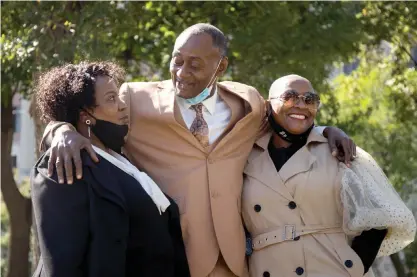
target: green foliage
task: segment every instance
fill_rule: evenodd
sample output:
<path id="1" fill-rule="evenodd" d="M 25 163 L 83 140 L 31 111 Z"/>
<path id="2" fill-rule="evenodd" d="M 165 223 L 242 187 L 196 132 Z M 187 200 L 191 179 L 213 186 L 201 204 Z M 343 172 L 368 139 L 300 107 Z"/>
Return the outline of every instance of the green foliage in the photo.
<path id="1" fill-rule="evenodd" d="M 364 31 L 368 34 L 369 41 L 367 42 L 377 46 L 382 40 L 391 42 L 397 45 L 401 44 L 406 47 L 410 45 L 415 45 L 417 42 L 416 37 L 417 39 L 417 7 L 416 3 L 400 1 L 385 2 L 377 1 L 370 1 L 365 4 L 362 10 L 357 16 L 363 24 Z"/>
<path id="2" fill-rule="evenodd" d="M 230 39 L 230 68 L 227 77 L 237 80 L 243 80 L 265 92 L 273 80 L 282 75 L 292 72 L 297 72 L 309 78 L 317 84 L 321 84 L 328 72 L 328 63 L 344 60 L 357 50 L 357 43 L 363 36 L 356 13 L 360 11 L 361 4 L 352 2 L 243 2 L 124 2 L 45 2 L 3 2 L 2 33 L 2 85 L 3 97 L 8 97 L 15 91 L 17 80 L 23 85 L 30 85 L 33 75 L 40 70 L 57 64 L 85 59 L 108 59 L 117 60 L 125 66 L 133 79 L 169 78 L 168 65 L 172 49 L 176 36 L 186 27 L 199 22 L 210 22 L 215 24 L 225 32 Z"/>
<path id="3" fill-rule="evenodd" d="M 406 195 L 411 187 L 410 182 L 417 179 L 417 172 L 413 169 L 417 168 L 417 127 L 414 122 L 417 115 L 417 71 L 413 68 L 403 68 L 401 74 L 395 71 L 396 65 L 392 65 L 392 55 L 382 59 L 379 53 L 373 52 L 368 49 L 360 57 L 362 61 L 358 69 L 349 75 L 341 75 L 333 81 L 332 92 L 336 98 L 337 116 L 327 116 L 326 103 L 321 117 L 322 121 L 332 125 L 336 125 L 347 131 L 354 138 L 358 145 L 371 153 L 382 166 L 395 186 Z M 332 103 L 333 108 L 336 103 Z"/>
<path id="4" fill-rule="evenodd" d="M 1 236 L 0 240 L 1 254 L 1 261 L 0 276 L 4 276 L 6 270 L 7 260 L 8 249 L 9 235 L 9 218 L 6 206 L 5 205 L 1 198 L 0 199 L 1 224 Z"/>
<path id="5" fill-rule="evenodd" d="M 417 127 L 416 123 L 417 113 L 417 63 L 411 58 L 411 48 L 417 46 L 417 2 L 367 2 L 357 17 L 361 21 L 363 30 L 366 35 L 360 47 L 361 51 L 357 57 L 360 62 L 359 67 L 349 75 L 341 75 L 331 82 L 330 91 L 324 95 L 324 106 L 319 118 L 322 124 L 336 125 L 349 133 L 358 145 L 373 155 L 382 167 L 397 190 L 404 199 L 414 203 L 417 189 Z M 417 272 L 417 243 L 415 242 L 405 249 L 407 266 L 411 271 L 408 276 L 415 276 Z M 390 47 L 386 43 L 380 48 L 382 40 L 388 42 Z"/>

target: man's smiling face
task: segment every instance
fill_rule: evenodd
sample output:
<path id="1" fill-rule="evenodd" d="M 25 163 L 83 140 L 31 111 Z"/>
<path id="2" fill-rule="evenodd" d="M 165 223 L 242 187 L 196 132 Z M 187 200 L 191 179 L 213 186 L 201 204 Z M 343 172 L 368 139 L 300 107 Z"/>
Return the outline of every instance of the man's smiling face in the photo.
<path id="1" fill-rule="evenodd" d="M 175 44 L 170 65 L 171 78 L 176 89 L 176 94 L 181 97 L 186 99 L 195 97 L 203 91 L 206 87 L 210 85 L 214 75 L 218 76 L 225 71 L 227 64 L 227 58 L 223 60 L 219 49 L 213 45 L 212 37 L 208 34 L 204 33 L 198 34 L 186 34 L 186 33 L 179 36 Z"/>

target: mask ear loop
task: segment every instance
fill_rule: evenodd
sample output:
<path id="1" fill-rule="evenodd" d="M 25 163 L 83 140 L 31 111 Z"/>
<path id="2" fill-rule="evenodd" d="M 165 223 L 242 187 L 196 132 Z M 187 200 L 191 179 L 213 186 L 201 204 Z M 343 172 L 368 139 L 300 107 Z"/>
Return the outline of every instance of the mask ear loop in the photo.
<path id="1" fill-rule="evenodd" d="M 216 74 L 219 67 L 223 59 L 223 56 L 219 61 L 215 71 L 207 86 L 206 87 L 206 88 L 210 87 L 210 83 L 212 86 L 217 78 Z"/>

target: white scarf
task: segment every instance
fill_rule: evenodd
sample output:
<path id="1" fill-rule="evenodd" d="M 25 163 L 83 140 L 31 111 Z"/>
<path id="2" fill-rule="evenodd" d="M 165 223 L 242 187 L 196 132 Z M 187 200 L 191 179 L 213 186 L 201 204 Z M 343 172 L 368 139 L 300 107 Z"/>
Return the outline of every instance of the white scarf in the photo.
<path id="1" fill-rule="evenodd" d="M 151 198 L 157 207 L 160 214 L 166 210 L 170 203 L 166 196 L 162 192 L 158 186 L 146 173 L 142 172 L 129 162 L 129 161 L 119 154 L 109 149 L 110 154 L 104 151 L 97 147 L 93 146 L 94 150 L 101 156 L 111 163 L 131 176 L 136 179 L 143 188 Z"/>

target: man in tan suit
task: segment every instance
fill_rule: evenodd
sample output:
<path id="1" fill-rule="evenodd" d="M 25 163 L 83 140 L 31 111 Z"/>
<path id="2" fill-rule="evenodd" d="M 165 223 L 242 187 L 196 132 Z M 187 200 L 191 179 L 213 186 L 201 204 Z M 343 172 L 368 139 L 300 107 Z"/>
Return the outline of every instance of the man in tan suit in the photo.
<path id="1" fill-rule="evenodd" d="M 245 235 L 241 217 L 241 198 L 243 179 L 243 169 L 249 154 L 264 122 L 265 110 L 264 100 L 255 88 L 236 82 L 217 82 L 217 78 L 225 73 L 228 65 L 226 39 L 223 33 L 214 26 L 207 24 L 197 24 L 185 30 L 176 40 L 170 65 L 172 79 L 160 82 L 140 82 L 123 84 L 119 92 L 130 110 L 130 130 L 123 153 L 129 157 L 134 165 L 148 173 L 163 190 L 178 203 L 181 215 L 181 224 L 191 273 L 193 277 L 216 276 L 247 276 L 247 268 L 245 264 Z M 60 179 L 64 182 L 64 167 L 68 183 L 72 183 L 72 160 L 75 164 L 77 179 L 82 175 L 79 159 L 79 150 L 86 147 L 93 159 L 97 160 L 95 153 L 91 151 L 89 141 L 80 136 L 67 125 L 55 122 L 49 125 L 45 131 L 45 140 L 51 143 L 50 173 L 55 166 Z M 327 136 L 344 146 L 344 152 L 350 159 L 351 141 L 342 131 L 335 128 L 326 128 Z"/>

